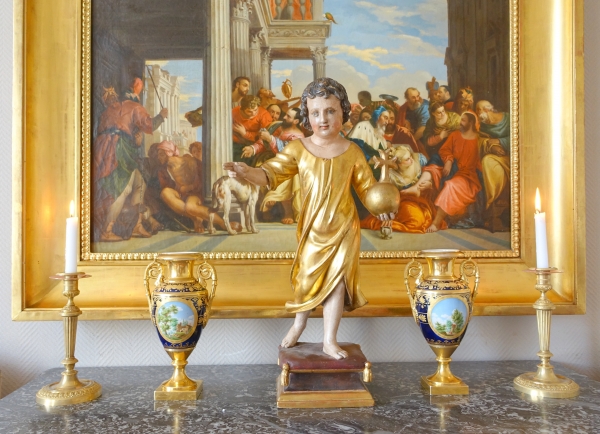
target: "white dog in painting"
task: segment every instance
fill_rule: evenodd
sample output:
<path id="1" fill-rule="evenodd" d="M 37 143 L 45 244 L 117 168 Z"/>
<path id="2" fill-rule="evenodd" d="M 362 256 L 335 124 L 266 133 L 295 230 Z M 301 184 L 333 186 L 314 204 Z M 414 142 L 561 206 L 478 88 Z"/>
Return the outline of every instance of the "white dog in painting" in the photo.
<path id="1" fill-rule="evenodd" d="M 212 206 L 209 211 L 209 233 L 214 234 L 216 231 L 213 225 L 214 215 L 220 207 L 223 207 L 223 220 L 229 234 L 235 236 L 237 232 L 230 225 L 229 215 L 231 208 L 232 196 L 235 197 L 242 210 L 247 230 L 251 233 L 258 233 L 259 231 L 256 227 L 256 205 L 258 198 L 259 186 L 242 179 L 223 176 L 214 183 L 212 189 Z"/>

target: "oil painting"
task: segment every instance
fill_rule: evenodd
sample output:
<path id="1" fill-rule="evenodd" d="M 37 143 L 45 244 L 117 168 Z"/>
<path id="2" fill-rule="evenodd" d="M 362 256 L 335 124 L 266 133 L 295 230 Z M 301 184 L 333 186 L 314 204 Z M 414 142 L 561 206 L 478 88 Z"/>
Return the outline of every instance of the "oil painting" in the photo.
<path id="1" fill-rule="evenodd" d="M 152 253 L 164 251 L 198 251 L 217 256 L 231 252 L 294 252 L 296 248 L 296 222 L 302 203 L 299 183 L 294 178 L 272 191 L 240 185 L 223 173 L 222 164 L 234 160 L 257 167 L 282 150 L 292 140 L 309 136 L 300 116 L 300 98 L 307 83 L 326 75 L 344 84 L 353 107 L 342 134 L 361 148 L 377 179 L 380 171 L 372 163 L 380 150 L 397 158 L 390 177 L 401 193 L 401 205 L 393 223 L 391 239 L 383 237 L 380 224 L 356 198 L 361 222 L 361 252 L 412 251 L 435 247 L 477 251 L 511 251 L 519 237 L 511 237 L 511 229 L 520 216 L 511 206 L 511 154 L 518 153 L 518 141 L 512 140 L 510 78 L 510 0 L 469 1 L 457 0 L 351 0 L 234 0 L 226 9 L 221 29 L 205 1 L 149 2 L 122 1 L 92 2 L 92 65 L 91 114 L 90 175 L 91 196 L 89 253 Z M 225 32 L 230 42 L 225 60 L 211 54 L 220 32 Z M 466 145 L 466 120 L 472 120 L 473 146 Z M 215 73 L 221 76 L 217 87 Z"/>
<path id="2" fill-rule="evenodd" d="M 56 320 L 64 303 L 61 285 L 47 277 L 65 268 L 65 224 L 71 200 L 75 199 L 79 228 L 78 270 L 94 276 L 82 282 L 78 303 L 84 312 L 82 319 L 134 319 L 149 318 L 142 277 L 147 264 L 159 251 L 200 251 L 218 270 L 220 291 L 213 306 L 213 318 L 269 318 L 286 316 L 290 267 L 296 248 L 295 210 L 301 205 L 293 179 L 283 190 L 243 190 L 225 180 L 224 162 L 246 160 L 258 167 L 295 137 L 310 134 L 296 124 L 298 98 L 308 82 L 324 75 L 340 81 L 348 91 L 352 116 L 343 133 L 361 149 L 366 159 L 379 150 L 394 154 L 397 166 L 392 180 L 402 194 L 402 206 L 388 240 L 361 207 L 361 289 L 370 303 L 349 316 L 410 316 L 412 312 L 405 293 L 399 289 L 405 263 L 422 249 L 455 247 L 476 259 L 483 279 L 472 315 L 531 315 L 531 304 L 539 298 L 534 275 L 522 271 L 535 266 L 534 195 L 539 186 L 547 219 L 549 262 L 565 272 L 554 283 L 550 296 L 560 315 L 585 313 L 585 250 L 583 0 L 379 0 L 177 0 L 94 0 L 14 1 L 13 173 L 12 316 L 14 320 Z M 463 156 L 447 144 L 465 133 L 462 121 L 474 117 L 478 151 Z M 447 334 L 460 327 L 460 318 L 451 311 L 437 321 Z M 184 321 L 171 331 L 184 333 Z"/>

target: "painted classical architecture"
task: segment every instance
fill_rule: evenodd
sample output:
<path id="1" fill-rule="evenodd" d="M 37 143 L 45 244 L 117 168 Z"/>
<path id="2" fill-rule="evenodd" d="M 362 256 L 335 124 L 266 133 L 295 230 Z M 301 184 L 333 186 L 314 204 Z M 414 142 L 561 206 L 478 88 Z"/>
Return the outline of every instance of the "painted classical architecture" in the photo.
<path id="1" fill-rule="evenodd" d="M 270 88 L 270 68 L 272 60 L 295 59 L 312 59 L 315 79 L 326 75 L 325 65 L 327 49 L 326 40 L 329 36 L 331 23 L 323 18 L 323 0 L 232 0 L 231 5 L 231 77 L 246 76 L 251 78 L 251 90 L 254 94 L 261 87 Z"/>
<path id="2" fill-rule="evenodd" d="M 152 60 L 203 59 L 203 99 L 202 103 L 203 123 L 202 134 L 206 197 L 210 196 L 210 187 L 223 173 L 221 164 L 232 159 L 231 96 L 233 78 L 241 75 L 251 79 L 251 93 L 255 94 L 260 87 L 271 88 L 271 65 L 273 60 L 286 59 L 312 59 L 315 78 L 326 75 L 327 38 L 330 34 L 331 23 L 324 18 L 323 0 L 178 0 L 177 5 L 163 0 L 145 0 L 143 9 L 136 0 L 106 0 L 102 2 L 92 2 L 93 27 L 92 70 L 92 116 L 94 125 L 104 109 L 102 102 L 103 87 L 114 86 L 119 94 L 127 89 L 133 77 L 144 77 L 145 85 L 144 104 L 151 116 L 158 114 L 161 106 L 169 108 L 169 118 L 154 134 L 146 138 L 146 144 L 166 139 L 178 141 L 181 133 L 179 108 L 180 86 L 176 78 L 156 65 L 150 67 L 155 84 L 149 80 L 146 62 Z"/>
<path id="3" fill-rule="evenodd" d="M 231 81 L 237 76 L 249 76 L 251 83 L 250 93 L 256 93 L 260 87 L 271 88 L 271 64 L 273 60 L 292 59 L 311 59 L 313 63 L 313 74 L 315 79 L 326 75 L 326 61 L 327 49 L 326 40 L 330 34 L 331 23 L 323 17 L 323 0 L 231 0 L 231 2 L 210 2 L 209 26 L 212 40 L 208 49 L 210 53 L 207 57 L 208 74 L 205 78 L 205 87 L 213 90 L 207 96 L 204 113 L 206 117 L 203 143 L 216 144 L 206 147 L 207 159 L 213 170 L 205 172 L 210 179 L 206 179 L 205 185 L 211 185 L 222 175 L 221 164 L 232 159 L 232 134 L 230 122 L 231 106 Z"/>
<path id="4" fill-rule="evenodd" d="M 168 118 L 161 125 L 161 126 L 150 135 L 146 135 L 145 143 L 156 143 L 166 140 L 170 140 L 174 142 L 178 145 L 185 146 L 185 142 L 180 144 L 182 136 L 180 128 L 180 115 L 179 111 L 180 95 L 180 88 L 179 77 L 169 74 L 169 72 L 162 69 L 156 64 L 148 67 L 151 77 L 147 72 L 145 75 L 145 98 L 144 105 L 149 114 L 159 113 L 162 108 L 167 108 L 169 112 Z"/>

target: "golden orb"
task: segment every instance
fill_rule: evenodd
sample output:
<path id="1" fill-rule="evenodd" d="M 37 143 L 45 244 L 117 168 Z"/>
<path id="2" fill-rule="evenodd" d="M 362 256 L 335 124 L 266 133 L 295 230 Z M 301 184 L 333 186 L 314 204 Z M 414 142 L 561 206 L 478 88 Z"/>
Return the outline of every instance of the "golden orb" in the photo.
<path id="1" fill-rule="evenodd" d="M 400 192 L 396 186 L 389 182 L 378 182 L 371 187 L 368 191 L 365 198 L 365 205 L 370 212 L 375 215 L 394 213 L 397 213 L 400 205 Z"/>

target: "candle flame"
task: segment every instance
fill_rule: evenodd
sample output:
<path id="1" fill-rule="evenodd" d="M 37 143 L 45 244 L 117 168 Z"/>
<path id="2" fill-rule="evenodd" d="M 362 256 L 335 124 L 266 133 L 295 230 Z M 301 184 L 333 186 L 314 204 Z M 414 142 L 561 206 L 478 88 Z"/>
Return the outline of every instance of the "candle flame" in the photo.
<path id="1" fill-rule="evenodd" d="M 541 200 L 540 195 L 539 188 L 536 188 L 535 205 L 535 213 L 541 213 Z"/>
<path id="2" fill-rule="evenodd" d="M 75 204 L 73 199 L 70 203 L 70 217 L 73 217 L 75 213 Z"/>

